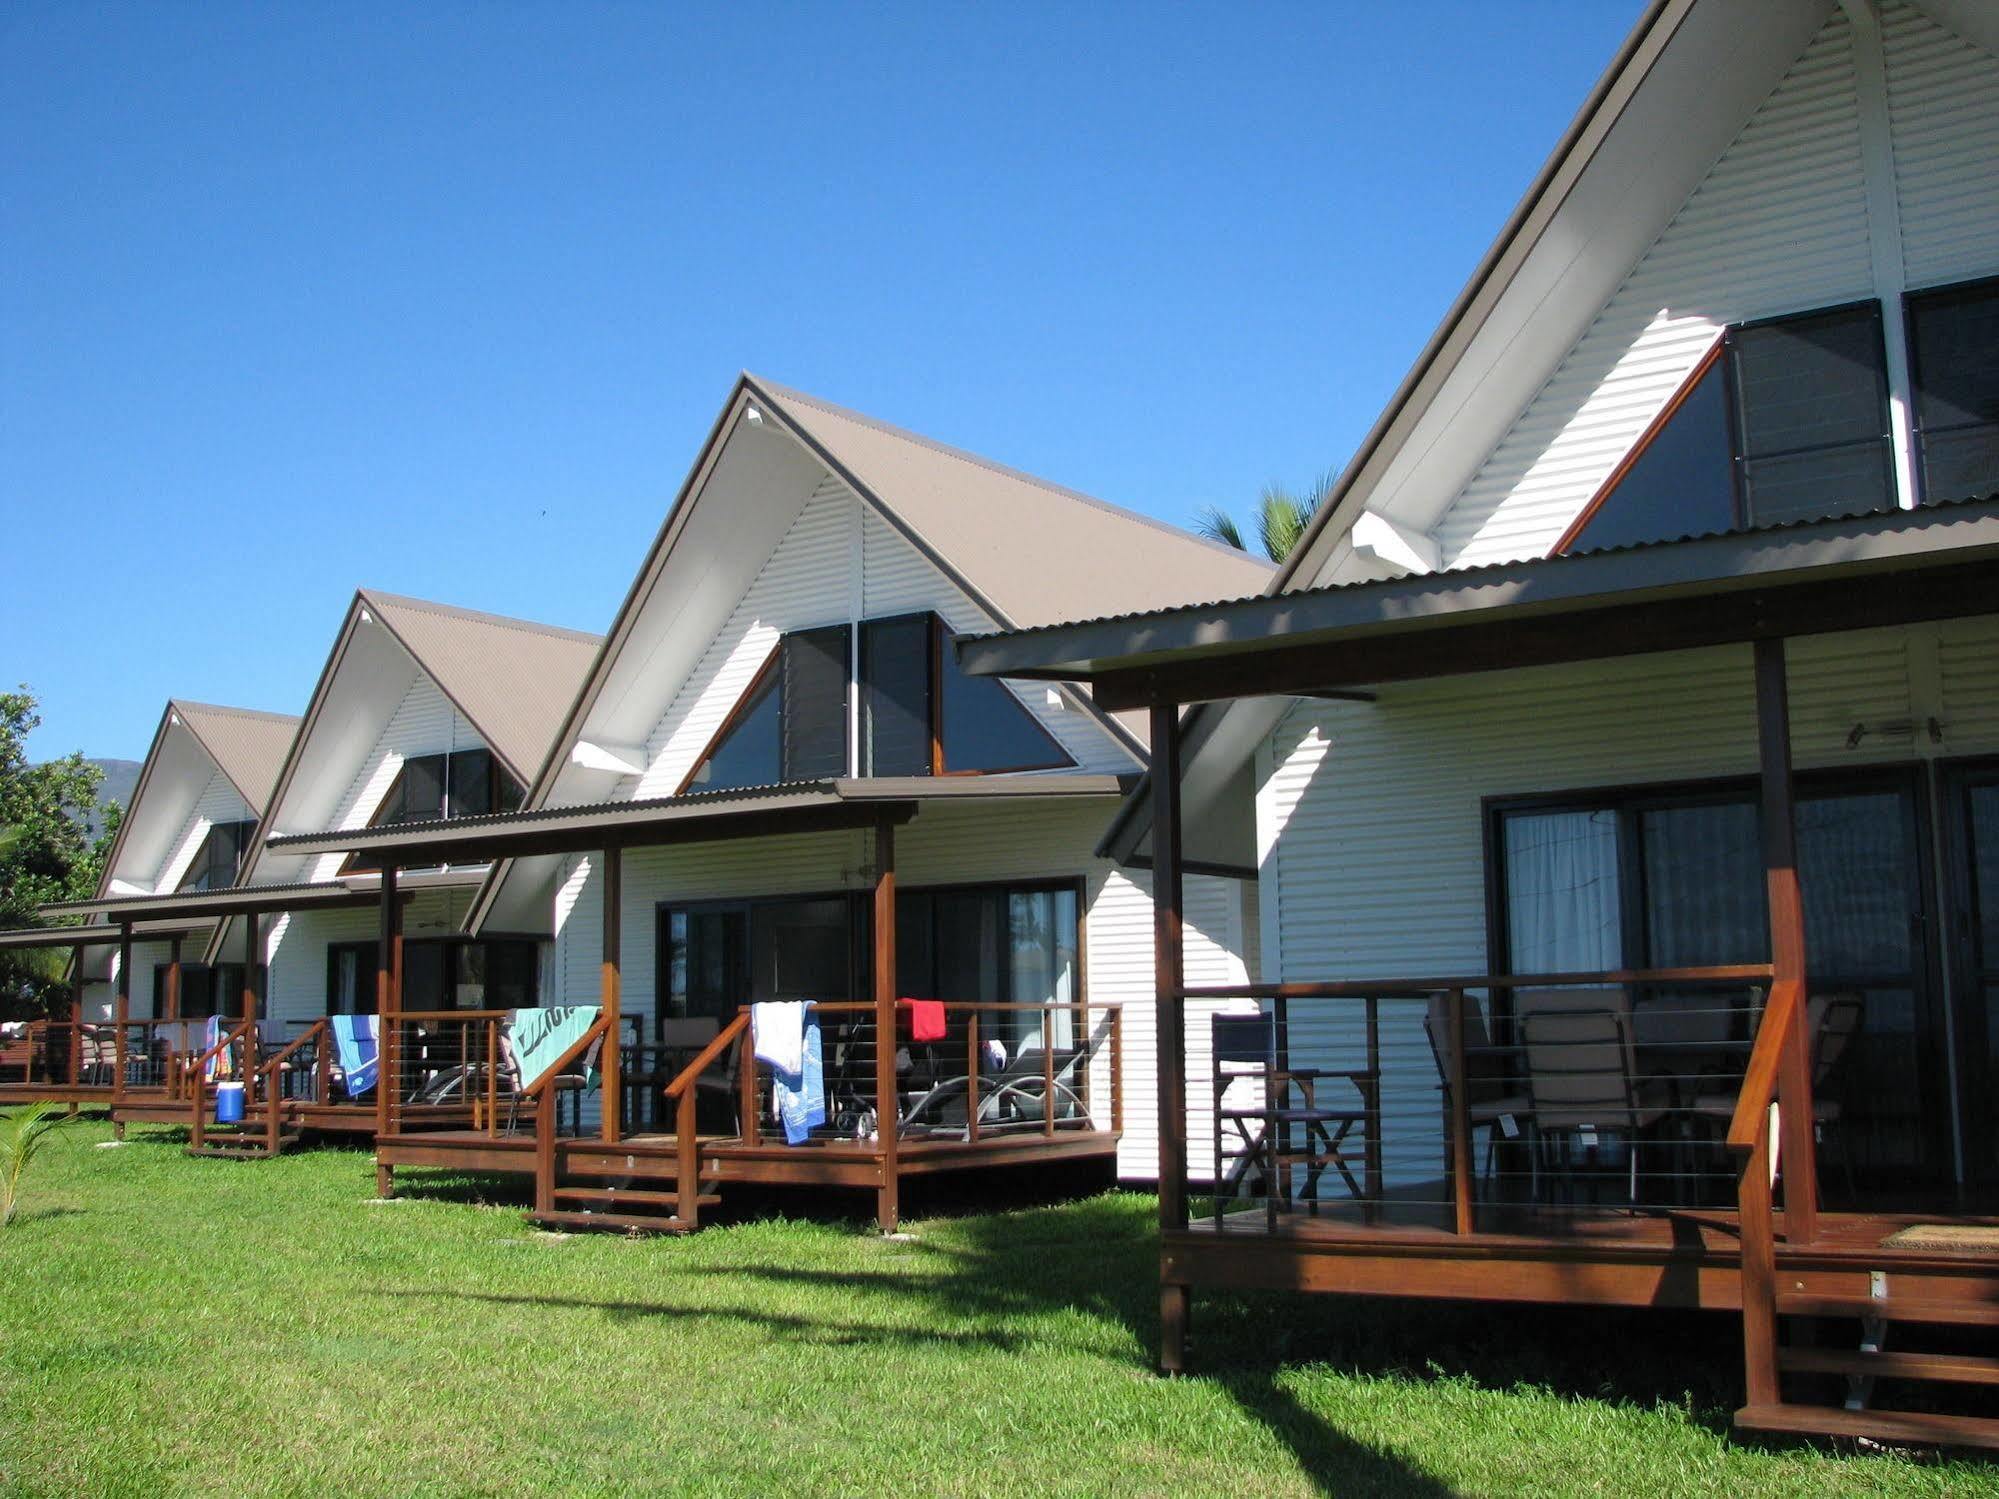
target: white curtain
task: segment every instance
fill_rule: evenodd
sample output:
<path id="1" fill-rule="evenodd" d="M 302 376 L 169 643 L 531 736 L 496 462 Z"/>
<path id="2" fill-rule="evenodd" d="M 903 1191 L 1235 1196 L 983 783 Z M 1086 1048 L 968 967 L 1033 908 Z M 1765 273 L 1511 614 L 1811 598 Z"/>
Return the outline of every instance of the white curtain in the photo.
<path id="1" fill-rule="evenodd" d="M 1622 966 L 1617 816 L 1609 811 L 1509 815 L 1503 822 L 1509 946 L 1512 971 L 1520 974 L 1611 971 Z"/>
<path id="2" fill-rule="evenodd" d="M 1011 950 L 1011 995 L 1016 1002 L 1072 1005 L 1076 992 L 1076 896 L 1071 890 L 1011 893 L 1008 914 Z M 1050 1035 L 1044 1040 L 1041 1031 L 1042 1012 L 1019 1012 L 1019 1044 L 1036 1048 L 1068 1049 L 1075 1045 L 1075 1011 L 1055 1010 L 1048 1012 Z"/>

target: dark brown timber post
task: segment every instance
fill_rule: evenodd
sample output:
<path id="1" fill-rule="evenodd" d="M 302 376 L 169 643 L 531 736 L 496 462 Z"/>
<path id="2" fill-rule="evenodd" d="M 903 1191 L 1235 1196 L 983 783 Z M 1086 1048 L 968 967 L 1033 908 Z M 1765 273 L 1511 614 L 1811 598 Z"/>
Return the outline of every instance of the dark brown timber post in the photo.
<path id="1" fill-rule="evenodd" d="M 162 1018 L 178 1021 L 181 1017 L 182 953 L 182 939 L 177 936 L 171 939 L 169 960 L 164 997 L 165 1014 Z"/>
<path id="2" fill-rule="evenodd" d="M 72 1089 L 81 1083 L 82 1029 L 85 1007 L 85 946 L 78 945 L 73 948 L 72 987 L 68 1034 L 68 1084 Z M 67 1111 L 72 1117 L 77 1111 L 77 1099 L 72 1094 Z"/>
<path id="3" fill-rule="evenodd" d="M 607 846 L 602 853 L 604 871 L 600 995 L 603 1016 L 607 1025 L 601 1056 L 601 1135 L 605 1142 L 617 1142 L 621 1133 L 622 1101 L 621 1059 L 622 1037 L 621 1002 L 621 921 L 623 848 Z"/>
<path id="4" fill-rule="evenodd" d="M 879 1182 L 877 1218 L 882 1233 L 894 1233 L 899 1221 L 898 1140 L 899 1106 L 895 1064 L 896 1042 L 896 938 L 895 825 L 885 815 L 877 822 L 875 834 L 875 881 L 873 897 L 873 961 L 876 1032 L 876 1075 Z"/>
<path id="5" fill-rule="evenodd" d="M 261 1053 L 258 1008 L 258 961 L 260 956 L 261 914 L 254 909 L 245 912 L 242 961 L 243 969 L 241 999 L 242 1019 L 246 1026 L 241 1080 L 245 1108 L 255 1101 L 253 1095 L 255 1076 Z"/>
<path id="6" fill-rule="evenodd" d="M 181 1018 L 182 938 L 176 936 L 171 939 L 168 966 L 163 995 L 164 1019 L 178 1022 Z M 167 1084 L 169 1097 L 180 1098 L 182 1080 L 180 1073 L 188 1054 L 184 1028 L 176 1025 L 171 1033 L 172 1039 L 167 1042 Z M 193 1053 L 198 1055 L 200 1048 L 195 1048 Z"/>
<path id="7" fill-rule="evenodd" d="M 125 1123 L 117 1114 L 123 1099 L 127 1067 L 128 1024 L 130 1017 L 132 950 L 132 930 L 130 921 L 119 923 L 118 978 L 114 1001 L 113 1102 L 114 1138 L 121 1140 L 125 1138 Z"/>
<path id="8" fill-rule="evenodd" d="M 1449 1041 L 1448 1060 L 1450 1081 L 1449 1104 L 1451 1173 L 1455 1232 L 1468 1235 L 1476 1229 L 1473 1191 L 1474 1171 L 1468 1103 L 1468 1072 L 1465 1046 L 1467 997 L 1463 988 L 1448 990 Z M 1379 1112 L 1379 1077 L 1375 1077 L 1372 1101 Z M 1380 1168 L 1370 1160 L 1375 1172 Z M 1370 1136 L 1371 1148 L 1376 1137 Z"/>
<path id="9" fill-rule="evenodd" d="M 393 862 L 385 862 L 381 871 L 376 980 L 377 1024 L 376 1134 L 377 1138 L 377 1195 L 385 1199 L 393 1194 L 393 1167 L 380 1160 L 381 1141 L 394 1129 L 393 1100 L 395 1089 L 395 1012 L 399 1007 L 395 991 L 394 946 L 397 930 L 397 868 Z"/>
<path id="10" fill-rule="evenodd" d="M 1186 1091 L 1184 1013 L 1182 818 L 1180 794 L 1179 712 L 1175 703 L 1153 704 L 1150 715 L 1151 783 L 1153 807 L 1153 888 L 1155 939 L 1155 1013 L 1160 1147 L 1159 1213 L 1162 1236 L 1186 1227 Z M 1190 1306 L 1190 1287 L 1170 1279 L 1171 1250 L 1162 1249 L 1160 1368 L 1169 1374 L 1184 1371 Z"/>
<path id="11" fill-rule="evenodd" d="M 1780 638 L 1755 642 L 1755 672 L 1761 776 L 1762 834 L 1773 965 L 1773 989 L 1788 984 L 1798 988 L 1797 1003 L 1779 1074 L 1784 1223 L 1787 1242 L 1808 1244 L 1816 1239 L 1817 1183 L 1809 1058 L 1810 1042 L 1805 1023 L 1806 944 L 1804 911 L 1797 864 L 1796 830 L 1788 715 L 1785 646 Z"/>

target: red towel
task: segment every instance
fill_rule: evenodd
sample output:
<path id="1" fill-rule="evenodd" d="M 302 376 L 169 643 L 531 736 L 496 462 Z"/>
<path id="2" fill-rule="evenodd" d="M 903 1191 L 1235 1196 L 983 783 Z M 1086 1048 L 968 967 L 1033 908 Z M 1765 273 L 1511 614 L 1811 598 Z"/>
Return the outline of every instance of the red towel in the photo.
<path id="1" fill-rule="evenodd" d="M 943 1001 L 905 998 L 900 1002 L 910 1011 L 910 1038 L 915 1044 L 942 1041 L 946 1034 L 946 1011 Z"/>

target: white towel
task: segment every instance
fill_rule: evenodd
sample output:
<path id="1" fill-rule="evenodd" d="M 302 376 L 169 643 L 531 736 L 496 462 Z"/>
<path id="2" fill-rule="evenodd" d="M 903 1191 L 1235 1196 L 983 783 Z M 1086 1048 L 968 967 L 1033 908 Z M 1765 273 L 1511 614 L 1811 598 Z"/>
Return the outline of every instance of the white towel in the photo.
<path id="1" fill-rule="evenodd" d="M 752 1031 L 754 1056 L 778 1071 L 796 1077 L 802 1070 L 804 1062 L 803 1039 L 805 1003 L 800 1001 L 755 1002 L 752 1007 Z"/>

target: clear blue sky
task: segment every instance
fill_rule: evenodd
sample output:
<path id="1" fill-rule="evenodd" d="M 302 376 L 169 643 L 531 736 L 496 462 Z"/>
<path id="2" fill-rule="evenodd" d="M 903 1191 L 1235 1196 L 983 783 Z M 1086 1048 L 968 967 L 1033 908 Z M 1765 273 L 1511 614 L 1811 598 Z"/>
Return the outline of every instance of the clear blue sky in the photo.
<path id="1" fill-rule="evenodd" d="M 1348 457 L 1640 10 L 1638 0 L 1259 6 L 102 4 L 11 0 L 0 8 L 0 500 L 10 584 L 0 595 L 0 683 L 29 682 L 45 706 L 34 750 L 139 758 L 168 695 L 300 712 L 357 583 L 585 628 L 604 628 L 737 371 L 748 369 L 1177 523 L 1208 501 L 1245 508 L 1268 478 L 1299 484 Z"/>

